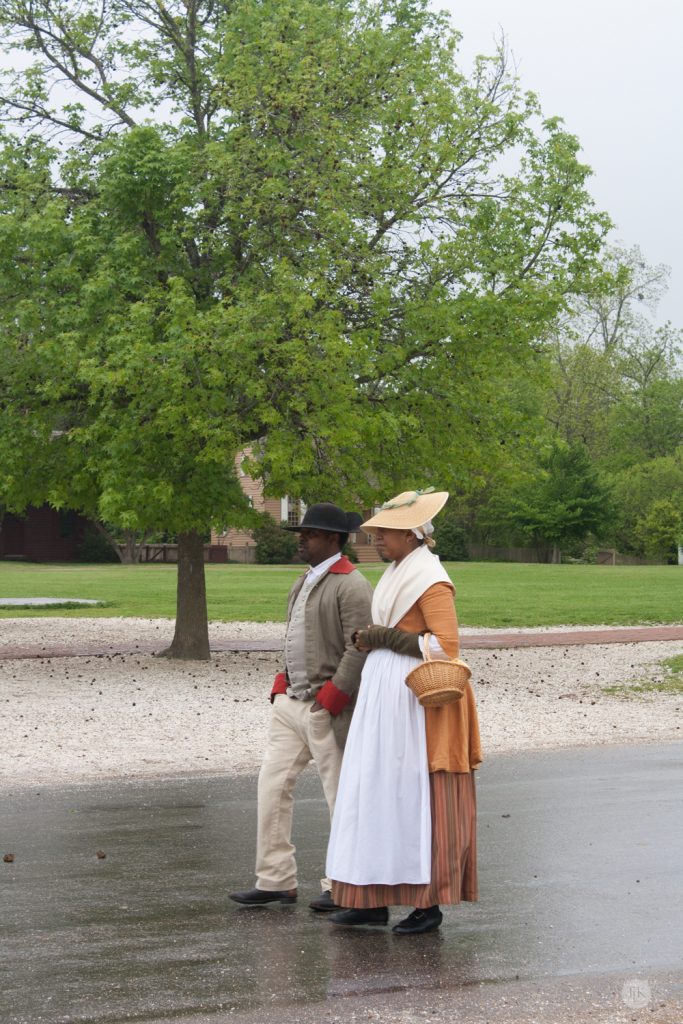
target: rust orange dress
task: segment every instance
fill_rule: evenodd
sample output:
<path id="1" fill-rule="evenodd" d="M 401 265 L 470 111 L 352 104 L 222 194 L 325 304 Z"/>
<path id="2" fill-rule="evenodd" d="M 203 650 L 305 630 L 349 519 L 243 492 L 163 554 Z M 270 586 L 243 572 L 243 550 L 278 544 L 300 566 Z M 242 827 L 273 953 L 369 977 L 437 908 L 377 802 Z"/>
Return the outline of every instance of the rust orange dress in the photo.
<path id="1" fill-rule="evenodd" d="M 432 827 L 431 856 L 431 879 L 428 884 L 358 885 L 332 880 L 332 897 L 339 906 L 350 908 L 368 908 L 395 905 L 402 905 L 425 909 L 437 904 L 454 904 L 464 901 L 476 901 L 478 897 L 476 850 L 476 803 L 474 771 L 482 760 L 478 721 L 472 686 L 468 683 L 461 699 L 439 708 L 425 708 L 425 719 Z M 427 589 L 396 626 L 405 632 L 420 633 L 427 630 L 433 634 L 446 654 L 454 658 L 460 652 L 453 586 L 441 581 Z"/>

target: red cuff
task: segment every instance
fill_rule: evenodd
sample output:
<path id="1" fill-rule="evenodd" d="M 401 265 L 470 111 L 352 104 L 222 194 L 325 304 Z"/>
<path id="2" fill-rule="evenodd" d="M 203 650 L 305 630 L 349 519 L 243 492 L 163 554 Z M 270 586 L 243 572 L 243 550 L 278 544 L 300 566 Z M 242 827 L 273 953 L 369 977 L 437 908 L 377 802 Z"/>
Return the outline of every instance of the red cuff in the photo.
<path id="1" fill-rule="evenodd" d="M 343 710 L 350 700 L 350 696 L 341 690 L 329 679 L 315 695 L 315 700 L 328 711 L 332 716 L 336 716 Z"/>
<path id="2" fill-rule="evenodd" d="M 274 680 L 270 696 L 270 702 L 273 703 L 274 697 L 278 694 L 282 694 L 286 693 L 288 686 L 287 678 L 285 673 L 283 672 L 277 674 Z"/>

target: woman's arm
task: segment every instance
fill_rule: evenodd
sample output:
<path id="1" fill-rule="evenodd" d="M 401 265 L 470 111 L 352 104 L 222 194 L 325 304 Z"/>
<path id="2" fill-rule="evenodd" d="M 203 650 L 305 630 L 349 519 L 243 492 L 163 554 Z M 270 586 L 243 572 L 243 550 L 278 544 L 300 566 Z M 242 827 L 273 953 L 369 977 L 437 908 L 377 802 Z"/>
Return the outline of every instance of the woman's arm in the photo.
<path id="1" fill-rule="evenodd" d="M 357 631 L 352 638 L 354 644 L 358 650 L 367 651 L 379 648 L 387 648 L 396 653 L 421 658 L 420 635 L 402 631 L 396 628 L 377 625 L 371 625 L 365 629 Z"/>
<path id="2" fill-rule="evenodd" d="M 405 618 L 406 626 L 401 628 L 373 625 L 354 634 L 353 640 L 358 649 L 367 651 L 378 648 L 389 648 L 397 653 L 406 654 L 418 658 L 422 657 L 422 638 L 420 633 L 412 632 L 407 622 L 410 617 L 414 622 L 412 629 L 432 632 L 431 653 L 437 656 L 445 654 L 449 657 L 456 657 L 459 651 L 458 626 L 453 597 L 453 588 L 447 583 L 438 583 L 429 588 L 418 600 L 417 607 L 413 607 L 418 614 L 411 613 Z M 420 622 L 424 623 L 424 628 L 420 629 Z"/>
<path id="3" fill-rule="evenodd" d="M 458 621 L 455 608 L 453 588 L 447 583 L 437 583 L 428 589 L 419 599 L 417 603 L 426 624 L 426 628 L 435 638 L 445 654 L 451 657 L 458 657 L 459 651 Z"/>

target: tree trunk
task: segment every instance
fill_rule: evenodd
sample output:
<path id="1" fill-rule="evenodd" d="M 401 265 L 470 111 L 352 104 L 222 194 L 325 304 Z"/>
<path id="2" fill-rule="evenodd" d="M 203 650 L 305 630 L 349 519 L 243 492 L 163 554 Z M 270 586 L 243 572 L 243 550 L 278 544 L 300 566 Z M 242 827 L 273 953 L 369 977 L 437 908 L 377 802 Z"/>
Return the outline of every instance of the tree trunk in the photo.
<path id="1" fill-rule="evenodd" d="M 128 565 L 135 564 L 135 537 L 132 531 L 124 531 L 124 543 L 117 545 L 120 559 L 123 564 Z"/>
<path id="2" fill-rule="evenodd" d="M 117 545 L 117 550 L 122 563 L 128 565 L 137 564 L 141 563 L 142 551 L 148 533 L 143 533 L 138 541 L 138 536 L 134 530 L 126 530 L 124 533 L 125 542 L 121 545 Z"/>
<path id="3" fill-rule="evenodd" d="M 178 534 L 177 612 L 174 637 L 170 647 L 160 653 L 159 656 L 184 660 L 210 660 L 204 562 L 204 545 L 202 535 L 196 532 Z"/>
<path id="4" fill-rule="evenodd" d="M 119 558 L 120 561 L 124 564 L 126 563 L 125 554 L 121 545 L 118 544 L 114 537 L 98 519 L 91 519 L 91 521 L 100 534 L 112 548 Z"/>

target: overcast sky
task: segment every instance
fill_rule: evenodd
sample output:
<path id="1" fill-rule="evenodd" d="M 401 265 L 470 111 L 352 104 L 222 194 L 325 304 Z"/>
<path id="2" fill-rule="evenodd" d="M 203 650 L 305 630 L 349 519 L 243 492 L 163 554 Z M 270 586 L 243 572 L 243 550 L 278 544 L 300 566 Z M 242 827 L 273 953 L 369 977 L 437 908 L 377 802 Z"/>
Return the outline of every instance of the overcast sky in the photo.
<path id="1" fill-rule="evenodd" d="M 608 212 L 617 227 L 612 238 L 629 246 L 638 244 L 649 264 L 665 263 L 671 267 L 670 290 L 660 303 L 657 321 L 671 320 L 675 327 L 683 327 L 683 65 L 680 54 L 683 40 L 683 0 L 574 0 L 573 4 L 541 0 L 431 0 L 435 9 L 449 10 L 455 27 L 464 33 L 460 51 L 465 68 L 477 53 L 492 53 L 502 29 L 515 59 L 523 87 L 538 93 L 545 114 L 563 116 L 568 129 L 578 136 L 583 148 L 582 159 L 595 170 L 590 189 L 597 203 Z"/>
<path id="2" fill-rule="evenodd" d="M 541 0 L 431 0 L 435 9 L 449 10 L 455 27 L 464 33 L 460 51 L 462 67 L 467 68 L 477 53 L 494 53 L 496 41 L 503 32 L 516 63 L 523 87 L 538 93 L 545 114 L 563 116 L 567 126 L 581 141 L 584 159 L 595 171 L 590 187 L 597 204 L 608 212 L 616 226 L 612 238 L 629 246 L 639 244 L 649 264 L 666 263 L 671 269 L 669 292 L 661 301 L 656 321 L 672 320 L 673 326 L 683 328 L 683 74 L 681 56 L 683 37 L 683 0 L 574 0 L 573 4 Z M 5 66 L 7 58 L 0 54 L 0 62 Z"/>

